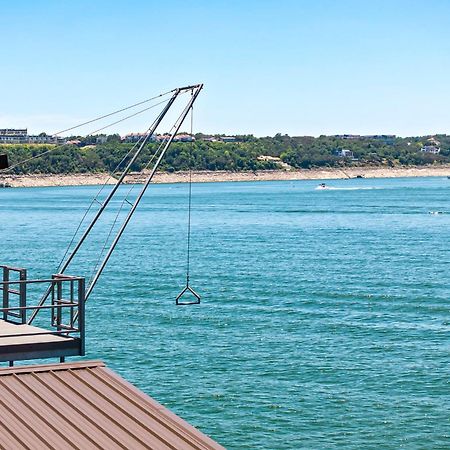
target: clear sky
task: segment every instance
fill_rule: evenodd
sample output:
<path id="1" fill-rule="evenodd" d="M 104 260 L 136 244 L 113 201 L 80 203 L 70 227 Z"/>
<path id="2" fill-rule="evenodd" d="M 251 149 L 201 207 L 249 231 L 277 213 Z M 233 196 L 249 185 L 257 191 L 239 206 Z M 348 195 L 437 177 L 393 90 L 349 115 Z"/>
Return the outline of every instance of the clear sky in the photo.
<path id="1" fill-rule="evenodd" d="M 30 132 L 53 132 L 97 115 L 188 83 L 206 83 L 195 112 L 195 131 L 215 133 L 250 133 L 258 136 L 272 135 L 278 132 L 296 135 L 393 133 L 401 136 L 441 133 L 450 133 L 450 0 L 176 0 L 0 0 L 0 128 L 27 126 Z M 109 132 L 142 131 L 146 121 L 139 120 Z"/>

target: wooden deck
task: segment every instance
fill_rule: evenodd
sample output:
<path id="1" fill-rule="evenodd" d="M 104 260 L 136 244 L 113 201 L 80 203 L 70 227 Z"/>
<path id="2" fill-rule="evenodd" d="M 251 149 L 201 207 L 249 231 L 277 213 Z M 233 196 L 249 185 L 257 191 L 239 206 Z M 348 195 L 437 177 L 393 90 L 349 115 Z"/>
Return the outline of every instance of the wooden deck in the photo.
<path id="1" fill-rule="evenodd" d="M 0 320 L 0 361 L 13 361 L 17 360 L 56 357 L 73 356 L 81 354 L 80 339 L 72 337 L 50 334 L 51 332 L 42 328 L 24 324 L 17 324 Z"/>

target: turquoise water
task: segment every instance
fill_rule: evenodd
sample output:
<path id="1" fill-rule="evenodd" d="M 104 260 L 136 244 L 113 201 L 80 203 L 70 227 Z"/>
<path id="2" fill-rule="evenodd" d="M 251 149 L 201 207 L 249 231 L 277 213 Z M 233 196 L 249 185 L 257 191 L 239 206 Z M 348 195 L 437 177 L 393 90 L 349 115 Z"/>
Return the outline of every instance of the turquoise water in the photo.
<path id="1" fill-rule="evenodd" d="M 450 449 L 450 315 L 449 311 L 450 227 L 450 180 L 440 178 L 380 180 L 340 180 L 327 182 L 334 190 L 316 191 L 318 181 L 194 184 L 192 285 L 204 296 L 201 306 L 176 307 L 173 300 L 184 283 L 187 185 L 152 185 L 87 306 L 87 358 L 104 360 L 121 375 L 230 449 Z M 0 262 L 29 267 L 31 276 L 47 276 L 55 271 L 75 227 L 97 187 L 0 189 Z M 87 251 L 86 261 L 94 258 L 94 252 Z M 439 209 L 443 215 L 428 214 Z"/>

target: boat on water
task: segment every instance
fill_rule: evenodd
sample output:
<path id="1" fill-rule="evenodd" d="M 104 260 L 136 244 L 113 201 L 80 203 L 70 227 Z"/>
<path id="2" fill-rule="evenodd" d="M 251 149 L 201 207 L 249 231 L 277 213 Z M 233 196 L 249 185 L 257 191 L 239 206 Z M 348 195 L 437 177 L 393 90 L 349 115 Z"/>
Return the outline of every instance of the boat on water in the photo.
<path id="1" fill-rule="evenodd" d="M 331 188 L 324 183 L 322 183 L 320 184 L 314 189 L 319 190 L 328 190 Z"/>

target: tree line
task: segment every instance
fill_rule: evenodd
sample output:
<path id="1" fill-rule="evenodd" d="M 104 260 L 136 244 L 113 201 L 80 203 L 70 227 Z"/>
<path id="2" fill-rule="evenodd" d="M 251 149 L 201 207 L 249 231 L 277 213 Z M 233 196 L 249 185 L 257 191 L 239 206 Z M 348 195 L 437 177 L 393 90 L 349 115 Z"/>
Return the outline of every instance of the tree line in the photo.
<path id="1" fill-rule="evenodd" d="M 373 166 L 401 166 L 439 164 L 450 163 L 450 136 L 437 134 L 431 142 L 429 137 L 389 138 L 346 138 L 334 136 L 310 137 L 306 136 L 296 137 L 278 134 L 272 137 L 236 136 L 236 142 L 206 141 L 203 134 L 197 134 L 195 142 L 177 142 L 172 144 L 161 165 L 161 170 L 169 172 L 182 171 L 190 169 L 198 171 L 250 171 L 279 169 L 282 162 L 296 169 L 304 169 L 330 167 Z M 42 153 L 48 152 L 13 169 L 13 173 L 39 173 L 48 174 L 112 172 L 134 144 L 121 142 L 117 135 L 111 135 L 103 144 L 96 144 L 93 137 L 75 137 L 80 141 L 80 145 L 36 145 L 26 144 L 0 145 L 0 153 L 7 153 L 11 165 L 38 156 Z M 140 156 L 130 169 L 137 172 L 142 170 L 160 144 L 152 142 L 147 144 Z M 426 145 L 433 145 L 440 148 L 440 154 L 425 153 L 420 150 Z M 350 150 L 353 157 L 342 157 L 337 154 L 343 150 Z"/>

